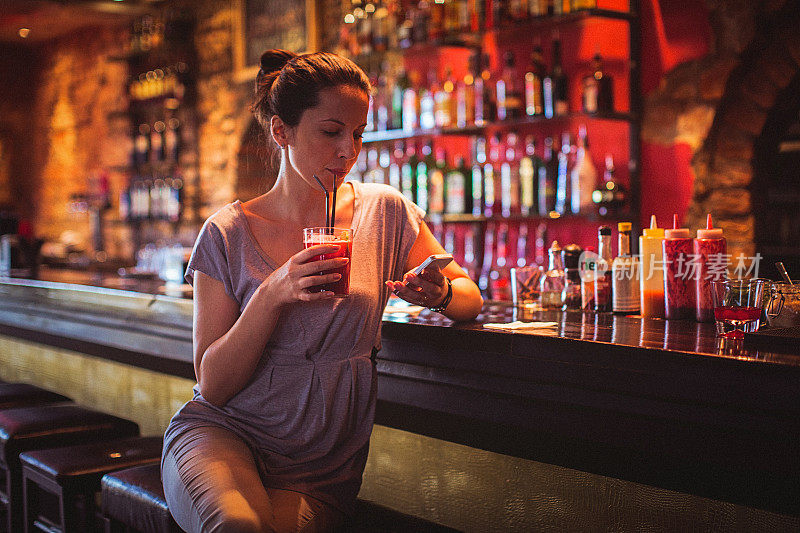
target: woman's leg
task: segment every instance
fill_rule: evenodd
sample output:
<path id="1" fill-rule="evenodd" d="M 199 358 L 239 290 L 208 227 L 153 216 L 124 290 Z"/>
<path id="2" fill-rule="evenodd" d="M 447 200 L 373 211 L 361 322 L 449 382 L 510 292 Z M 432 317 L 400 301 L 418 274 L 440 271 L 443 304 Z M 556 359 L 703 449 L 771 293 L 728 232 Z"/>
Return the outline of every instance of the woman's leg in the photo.
<path id="1" fill-rule="evenodd" d="M 253 532 L 276 531 L 270 498 L 262 484 L 252 453 L 245 443 L 231 432 L 217 427 L 203 427 L 189 431 L 174 440 L 164 458 L 162 476 L 166 498 L 170 511 L 178 524 L 185 530 L 192 533 Z"/>

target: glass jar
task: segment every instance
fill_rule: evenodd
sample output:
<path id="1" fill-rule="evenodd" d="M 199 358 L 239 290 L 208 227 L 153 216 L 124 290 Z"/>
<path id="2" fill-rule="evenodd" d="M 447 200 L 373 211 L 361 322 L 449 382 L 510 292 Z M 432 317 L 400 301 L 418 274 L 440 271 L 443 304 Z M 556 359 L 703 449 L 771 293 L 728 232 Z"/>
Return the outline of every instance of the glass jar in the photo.
<path id="1" fill-rule="evenodd" d="M 773 283 L 770 300 L 767 309 L 767 315 L 769 326 L 780 328 L 796 326 L 800 326 L 800 283 L 796 282 L 790 286 L 788 283 Z"/>

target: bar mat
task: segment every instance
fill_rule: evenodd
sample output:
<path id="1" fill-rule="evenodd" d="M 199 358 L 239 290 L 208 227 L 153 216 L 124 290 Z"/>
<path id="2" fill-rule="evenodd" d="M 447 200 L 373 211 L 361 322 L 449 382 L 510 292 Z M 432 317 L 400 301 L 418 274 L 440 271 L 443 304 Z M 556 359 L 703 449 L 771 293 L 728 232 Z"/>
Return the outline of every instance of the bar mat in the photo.
<path id="1" fill-rule="evenodd" d="M 796 350 L 800 339 L 800 325 L 786 328 L 763 328 L 754 333 L 745 333 L 744 343 L 757 347 L 778 348 L 791 348 Z"/>

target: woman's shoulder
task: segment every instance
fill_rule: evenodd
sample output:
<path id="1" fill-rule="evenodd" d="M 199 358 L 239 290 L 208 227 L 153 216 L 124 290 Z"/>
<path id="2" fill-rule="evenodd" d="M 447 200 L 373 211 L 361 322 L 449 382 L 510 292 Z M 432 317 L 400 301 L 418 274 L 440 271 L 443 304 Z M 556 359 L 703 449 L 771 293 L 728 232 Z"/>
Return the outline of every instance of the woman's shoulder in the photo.
<path id="1" fill-rule="evenodd" d="M 397 189 L 389 185 L 373 183 L 358 183 L 358 191 L 364 200 L 368 202 L 376 202 L 400 205 L 403 201 L 404 197 Z"/>
<path id="2" fill-rule="evenodd" d="M 208 217 L 204 223 L 203 230 L 207 231 L 213 228 L 225 235 L 241 227 L 241 220 L 242 216 L 240 202 L 237 200 L 220 208 Z"/>

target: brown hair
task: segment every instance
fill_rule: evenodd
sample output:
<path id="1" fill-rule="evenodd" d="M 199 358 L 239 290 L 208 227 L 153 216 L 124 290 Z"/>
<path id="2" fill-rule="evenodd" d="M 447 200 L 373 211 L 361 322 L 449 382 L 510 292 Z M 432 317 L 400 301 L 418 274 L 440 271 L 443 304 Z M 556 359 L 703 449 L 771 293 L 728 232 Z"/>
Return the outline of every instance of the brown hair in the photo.
<path id="1" fill-rule="evenodd" d="M 352 86 L 370 94 L 370 82 L 363 70 L 350 60 L 332 53 L 320 52 L 298 55 L 285 50 L 275 49 L 263 52 L 260 62 L 260 69 L 256 77 L 256 95 L 252 110 L 259 123 L 268 132 L 270 128 L 270 119 L 275 114 L 288 126 L 296 126 L 305 110 L 317 106 L 319 102 L 319 93 L 322 89 L 344 85 Z"/>

